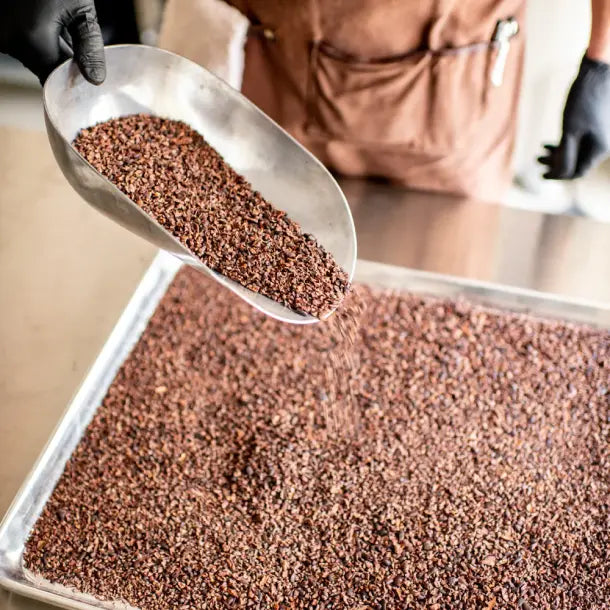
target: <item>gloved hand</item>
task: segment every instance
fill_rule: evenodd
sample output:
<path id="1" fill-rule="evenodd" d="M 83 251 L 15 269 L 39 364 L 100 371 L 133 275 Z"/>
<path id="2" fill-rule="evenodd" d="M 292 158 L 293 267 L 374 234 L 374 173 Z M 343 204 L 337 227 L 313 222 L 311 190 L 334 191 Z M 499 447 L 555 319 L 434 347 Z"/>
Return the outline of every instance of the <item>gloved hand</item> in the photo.
<path id="1" fill-rule="evenodd" d="M 0 0 L 0 51 L 18 59 L 38 77 L 42 84 L 52 70 L 63 61 L 73 55 L 86 79 L 95 84 L 103 83 L 106 75 L 103 40 L 93 0 Z"/>
<path id="2" fill-rule="evenodd" d="M 544 178 L 553 179 L 569 179 L 581 177 L 610 153 L 610 64 L 590 59 L 586 55 L 582 61 L 578 75 L 571 87 L 565 106 L 563 118 L 563 133 L 559 146 L 545 145 L 547 155 L 539 158 L 539 162 L 548 166 L 548 171 L 544 174 Z"/>

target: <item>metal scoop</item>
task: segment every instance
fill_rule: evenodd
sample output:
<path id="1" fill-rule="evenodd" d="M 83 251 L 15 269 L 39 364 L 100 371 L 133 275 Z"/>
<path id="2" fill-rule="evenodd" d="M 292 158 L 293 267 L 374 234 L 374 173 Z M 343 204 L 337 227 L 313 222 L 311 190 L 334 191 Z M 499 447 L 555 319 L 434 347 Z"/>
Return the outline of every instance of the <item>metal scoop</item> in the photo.
<path id="1" fill-rule="evenodd" d="M 91 205 L 129 230 L 211 276 L 262 312 L 283 321 L 300 324 L 317 322 L 317 318 L 295 312 L 268 298 L 253 292 L 208 268 L 174 237 L 97 171 L 70 144 L 81 129 L 112 118 L 138 113 L 147 113 L 170 119 L 182 120 L 201 133 L 235 170 L 242 174 L 265 198 L 299 224 L 304 232 L 312 234 L 334 257 L 352 279 L 356 260 L 356 237 L 352 217 L 345 198 L 336 182 L 322 164 L 282 129 L 233 88 L 197 64 L 167 51 L 140 45 L 119 45 L 106 48 L 107 80 L 100 86 L 93 86 L 86 81 L 72 61 L 65 62 L 48 77 L 43 92 L 45 119 L 49 140 L 59 166 L 74 189 Z"/>

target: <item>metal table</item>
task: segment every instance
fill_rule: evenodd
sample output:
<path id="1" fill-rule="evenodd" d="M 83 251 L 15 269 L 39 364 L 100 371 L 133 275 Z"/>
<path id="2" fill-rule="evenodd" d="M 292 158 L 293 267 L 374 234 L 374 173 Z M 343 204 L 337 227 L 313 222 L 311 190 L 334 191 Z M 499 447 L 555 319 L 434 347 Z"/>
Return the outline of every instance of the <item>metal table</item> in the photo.
<path id="1" fill-rule="evenodd" d="M 43 134 L 0 128 L 0 175 L 0 284 L 3 288 L 0 304 L 0 513 L 2 516 L 124 306 L 155 252 L 147 244 L 123 231 L 79 201 L 57 171 Z M 443 196 L 404 191 L 386 185 L 355 180 L 341 182 L 354 212 L 361 258 L 561 294 L 572 297 L 610 303 L 610 226 L 581 218 L 553 216 L 470 202 Z M 0 610 L 49 607 L 0 591 Z"/>

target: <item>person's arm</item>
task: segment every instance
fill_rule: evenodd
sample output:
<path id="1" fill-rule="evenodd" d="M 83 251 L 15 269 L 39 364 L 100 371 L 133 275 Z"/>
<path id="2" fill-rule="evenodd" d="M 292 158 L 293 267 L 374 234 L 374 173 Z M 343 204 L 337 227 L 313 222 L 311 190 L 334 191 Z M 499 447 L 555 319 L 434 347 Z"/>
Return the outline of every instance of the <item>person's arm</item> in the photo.
<path id="1" fill-rule="evenodd" d="M 73 55 L 85 78 L 96 85 L 104 81 L 106 73 L 103 44 L 103 40 L 93 0 L 0 0 L 0 52 L 8 54 L 19 60 L 38 77 L 41 83 L 45 81 L 50 72 L 62 62 Z"/>
<path id="2" fill-rule="evenodd" d="M 539 158 L 540 162 L 548 167 L 544 177 L 550 179 L 571 179 L 581 177 L 610 154 L 610 0 L 591 0 L 592 20 L 589 46 L 580 66 L 579 72 L 569 92 L 563 115 L 563 133 L 559 145 L 545 145 L 548 154 Z"/>
<path id="3" fill-rule="evenodd" d="M 610 64 L 610 0 L 591 0 L 591 4 L 592 14 L 590 40 L 586 55 L 591 59 L 603 62 Z"/>

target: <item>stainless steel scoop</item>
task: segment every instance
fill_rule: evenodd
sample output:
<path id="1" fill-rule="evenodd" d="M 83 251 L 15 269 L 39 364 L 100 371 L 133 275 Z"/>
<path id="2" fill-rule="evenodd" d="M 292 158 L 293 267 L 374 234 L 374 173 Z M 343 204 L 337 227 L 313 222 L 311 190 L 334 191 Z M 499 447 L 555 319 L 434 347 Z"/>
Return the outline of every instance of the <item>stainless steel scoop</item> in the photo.
<path id="1" fill-rule="evenodd" d="M 300 314 L 249 290 L 208 268 L 168 232 L 90 165 L 70 144 L 80 130 L 108 119 L 142 112 L 184 121 L 202 134 L 233 168 L 246 177 L 256 190 L 301 225 L 304 232 L 313 234 L 352 278 L 356 260 L 356 237 L 352 217 L 345 198 L 337 184 L 324 166 L 282 129 L 238 92 L 199 65 L 174 54 L 156 48 L 138 45 L 119 45 L 106 48 L 107 80 L 100 86 L 93 86 L 86 81 L 72 61 L 65 62 L 48 77 L 43 92 L 45 119 L 49 139 L 58 164 L 71 185 L 91 205 L 126 228 L 211 276 L 262 312 L 283 321 L 302 324 L 316 322 L 317 318 Z"/>

